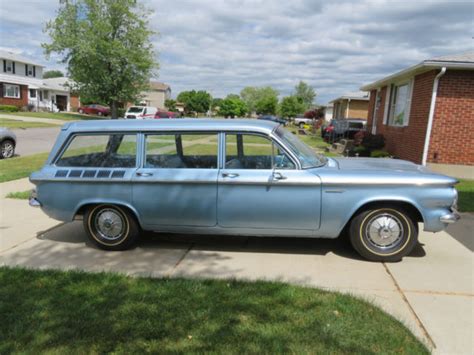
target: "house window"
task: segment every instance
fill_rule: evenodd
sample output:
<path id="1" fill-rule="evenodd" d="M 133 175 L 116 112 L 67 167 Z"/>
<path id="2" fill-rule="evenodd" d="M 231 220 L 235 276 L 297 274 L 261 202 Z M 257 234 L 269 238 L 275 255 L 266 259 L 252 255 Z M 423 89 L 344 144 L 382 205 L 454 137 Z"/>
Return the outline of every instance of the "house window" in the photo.
<path id="1" fill-rule="evenodd" d="M 49 99 L 49 91 L 45 90 L 43 93 L 44 99 L 47 100 Z"/>
<path id="2" fill-rule="evenodd" d="M 394 126 L 408 126 L 410 104 L 411 100 L 411 82 L 406 82 L 406 83 L 395 85 L 392 84 L 390 102 L 388 124 Z"/>
<path id="3" fill-rule="evenodd" d="M 20 86 L 18 85 L 4 84 L 4 97 L 9 98 L 20 98 Z"/>
<path id="4" fill-rule="evenodd" d="M 29 97 L 32 98 L 36 98 L 36 90 L 34 89 L 29 89 Z"/>

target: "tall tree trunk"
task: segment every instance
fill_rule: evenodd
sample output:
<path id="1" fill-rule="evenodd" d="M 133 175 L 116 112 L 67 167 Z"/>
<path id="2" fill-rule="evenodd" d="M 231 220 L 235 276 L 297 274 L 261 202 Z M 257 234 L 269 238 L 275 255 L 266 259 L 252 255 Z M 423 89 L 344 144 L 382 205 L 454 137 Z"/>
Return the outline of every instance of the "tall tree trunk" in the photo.
<path id="1" fill-rule="evenodd" d="M 113 100 L 110 106 L 111 106 L 111 119 L 115 119 L 119 118 L 117 116 L 117 101 L 114 100 L 114 102 Z"/>

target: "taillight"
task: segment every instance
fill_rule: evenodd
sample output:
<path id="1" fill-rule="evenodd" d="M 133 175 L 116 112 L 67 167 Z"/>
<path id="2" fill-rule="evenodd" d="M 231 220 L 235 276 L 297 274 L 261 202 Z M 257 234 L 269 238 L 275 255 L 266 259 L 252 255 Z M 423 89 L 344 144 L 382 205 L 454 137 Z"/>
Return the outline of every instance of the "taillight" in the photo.
<path id="1" fill-rule="evenodd" d="M 326 132 L 332 132 L 334 130 L 334 126 L 329 126 L 326 128 Z"/>

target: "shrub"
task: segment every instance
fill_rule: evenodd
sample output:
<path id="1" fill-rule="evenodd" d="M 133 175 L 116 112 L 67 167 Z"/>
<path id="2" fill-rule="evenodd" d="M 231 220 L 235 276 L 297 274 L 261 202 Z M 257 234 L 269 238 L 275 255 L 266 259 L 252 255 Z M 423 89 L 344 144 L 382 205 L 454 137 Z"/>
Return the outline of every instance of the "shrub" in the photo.
<path id="1" fill-rule="evenodd" d="M 377 158 L 383 158 L 390 157 L 390 155 L 387 151 L 381 150 L 374 150 L 370 152 L 370 157 Z"/>
<path id="2" fill-rule="evenodd" d="M 19 110 L 20 109 L 16 106 L 12 105 L 0 105 L 0 112 L 18 112 Z"/>
<path id="3" fill-rule="evenodd" d="M 354 144 L 355 146 L 359 146 L 361 145 L 363 140 L 366 136 L 368 133 L 368 132 L 364 130 L 359 130 L 354 136 Z"/>
<path id="4" fill-rule="evenodd" d="M 351 157 L 356 157 L 354 156 L 362 157 L 366 157 L 370 156 L 370 153 L 365 147 L 361 146 L 355 146 L 357 147 L 353 147 L 350 151 L 349 149 L 348 156 Z"/>
<path id="5" fill-rule="evenodd" d="M 381 134 L 377 134 L 375 135 L 371 134 L 367 134 L 363 137 L 362 141 L 362 145 L 367 149 L 370 151 L 382 149 L 385 145 L 385 139 L 383 135 Z"/>

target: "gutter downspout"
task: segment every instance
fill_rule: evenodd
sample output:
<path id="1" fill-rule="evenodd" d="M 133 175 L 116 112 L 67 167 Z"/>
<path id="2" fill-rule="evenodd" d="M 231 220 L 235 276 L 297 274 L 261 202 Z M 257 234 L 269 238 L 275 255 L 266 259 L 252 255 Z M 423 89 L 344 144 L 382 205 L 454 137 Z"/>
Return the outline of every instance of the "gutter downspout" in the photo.
<path id="1" fill-rule="evenodd" d="M 439 79 L 444 75 L 446 71 L 446 67 L 442 67 L 441 71 L 439 72 L 435 78 L 433 86 L 432 93 L 428 122 L 425 140 L 422 161 L 422 166 L 426 166 L 429 148 L 430 143 L 430 139 L 432 128 L 434 117 L 436 102 L 437 92 L 439 83 Z"/>

